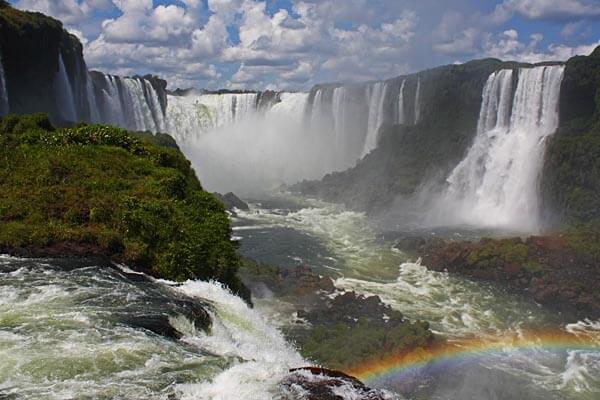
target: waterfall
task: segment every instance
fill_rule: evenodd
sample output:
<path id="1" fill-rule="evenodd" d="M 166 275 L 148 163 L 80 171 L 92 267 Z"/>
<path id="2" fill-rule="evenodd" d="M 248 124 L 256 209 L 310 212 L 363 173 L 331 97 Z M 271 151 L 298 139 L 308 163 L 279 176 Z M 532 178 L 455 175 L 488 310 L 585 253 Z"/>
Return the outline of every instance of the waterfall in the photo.
<path id="1" fill-rule="evenodd" d="M 62 55 L 59 53 L 58 61 L 59 65 L 59 69 L 55 77 L 54 84 L 55 95 L 57 100 L 57 105 L 61 115 L 64 120 L 74 122 L 78 121 L 78 117 L 72 88 L 64 63 Z"/>
<path id="2" fill-rule="evenodd" d="M 168 96 L 168 103 L 166 119 L 166 130 L 179 140 L 184 141 L 206 132 L 211 129 L 222 127 L 233 123 L 242 121 L 258 113 L 257 103 L 258 93 L 244 93 L 238 94 L 226 93 L 224 94 L 209 94 L 178 96 Z"/>
<path id="3" fill-rule="evenodd" d="M 6 80 L 4 68 L 2 55 L 0 53 L 0 117 L 5 115 L 9 113 L 9 104 Z"/>
<path id="4" fill-rule="evenodd" d="M 466 156 L 448 178 L 449 187 L 443 197 L 443 203 L 447 215 L 453 214 L 459 222 L 474 225 L 482 224 L 528 230 L 536 230 L 538 223 L 539 206 L 538 193 L 538 179 L 543 160 L 546 138 L 555 132 L 558 126 L 558 105 L 564 66 L 539 66 L 541 67 L 519 69 L 517 85 L 513 95 L 513 70 L 504 70 L 493 73 L 489 78 L 483 91 L 477 135 Z"/>
<path id="5" fill-rule="evenodd" d="M 421 81 L 419 76 L 417 83 L 417 87 L 415 96 L 414 113 L 414 123 L 415 125 L 419 123 L 421 119 Z"/>
<path id="6" fill-rule="evenodd" d="M 335 139 L 335 144 L 338 148 L 342 143 L 349 129 L 349 112 L 348 107 L 350 96 L 348 89 L 342 86 L 334 89 L 332 103 L 332 110 L 334 123 Z"/>
<path id="7" fill-rule="evenodd" d="M 101 123 L 102 121 L 100 114 L 99 107 L 98 109 L 98 104 L 94 90 L 94 85 L 91 77 L 88 72 L 86 83 L 86 92 L 89 108 L 90 123 Z"/>
<path id="8" fill-rule="evenodd" d="M 401 85 L 398 97 L 398 111 L 396 123 L 400 124 L 404 124 L 405 122 L 404 98 L 405 85 L 406 81 L 405 79 L 404 79 L 401 84 Z"/>
<path id="9" fill-rule="evenodd" d="M 376 147 L 378 137 L 377 137 L 379 129 L 384 121 L 384 103 L 387 90 L 387 82 L 377 82 L 367 88 L 368 98 L 368 126 L 362 156 L 367 154 Z"/>

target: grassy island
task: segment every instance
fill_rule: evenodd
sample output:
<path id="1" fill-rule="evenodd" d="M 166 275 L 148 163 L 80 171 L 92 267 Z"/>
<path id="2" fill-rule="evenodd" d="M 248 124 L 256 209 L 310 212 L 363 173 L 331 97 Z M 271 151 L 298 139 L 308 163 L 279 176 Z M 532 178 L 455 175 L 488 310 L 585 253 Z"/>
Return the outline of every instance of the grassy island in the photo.
<path id="1" fill-rule="evenodd" d="M 8 115 L 0 123 L 0 252 L 29 256 L 98 256 L 125 263 L 136 269 L 158 277 L 180 281 L 188 279 L 219 280 L 248 301 L 250 294 L 236 275 L 239 263 L 235 245 L 230 238 L 230 222 L 223 206 L 212 194 L 204 191 L 191 166 L 170 136 L 162 134 L 133 133 L 119 128 L 97 125 L 80 125 L 71 128 L 55 129 L 45 114 L 25 116 Z"/>

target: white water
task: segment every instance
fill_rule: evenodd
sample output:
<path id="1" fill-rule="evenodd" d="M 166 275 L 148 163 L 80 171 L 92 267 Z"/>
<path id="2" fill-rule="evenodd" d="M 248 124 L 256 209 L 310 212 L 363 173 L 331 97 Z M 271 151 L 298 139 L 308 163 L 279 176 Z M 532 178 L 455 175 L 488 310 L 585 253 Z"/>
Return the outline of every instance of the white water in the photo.
<path id="1" fill-rule="evenodd" d="M 539 224 L 538 180 L 545 150 L 546 138 L 556 131 L 558 124 L 558 103 L 564 66 L 545 66 L 518 69 L 518 84 L 512 96 L 513 71 L 497 71 L 489 77 L 484 89 L 477 135 L 465 158 L 454 170 L 448 178 L 449 187 L 442 197 L 433 218 L 442 223 L 496 226 L 535 232 Z"/>
<path id="2" fill-rule="evenodd" d="M 108 398 L 128 398 L 165 399 L 172 393 L 183 399 L 223 400 L 246 399 L 274 399 L 279 392 L 279 381 L 286 375 L 289 368 L 305 366 L 306 362 L 285 340 L 276 328 L 268 324 L 262 315 L 218 284 L 198 281 L 189 281 L 181 285 L 164 281 L 135 283 L 107 267 L 83 266 L 76 269 L 65 269 L 43 262 L 2 257 L 0 265 L 0 396 L 17 396 L 21 399 Z M 179 341 L 167 339 L 140 328 L 134 328 L 113 320 L 123 316 L 130 317 L 140 314 L 169 312 L 168 300 L 177 298 L 172 290 L 210 304 L 213 325 L 209 333 L 197 329 L 184 316 L 173 314 L 169 322 L 185 336 Z"/>
<path id="3" fill-rule="evenodd" d="M 57 105 L 62 118 L 67 121 L 78 121 L 78 117 L 72 88 L 64 63 L 62 55 L 59 53 L 58 61 L 59 67 L 54 80 L 54 89 L 56 98 L 58 102 Z"/>
<path id="4" fill-rule="evenodd" d="M 166 119 L 167 123 L 167 131 L 173 135 L 180 143 L 196 139 L 213 129 L 219 128 L 239 122 L 251 117 L 257 113 L 257 93 L 239 94 L 228 94 L 211 94 L 180 96 L 168 96 L 168 103 Z"/>
<path id="5" fill-rule="evenodd" d="M 365 140 L 362 156 L 366 155 L 376 147 L 377 143 L 379 129 L 384 121 L 385 114 L 384 113 L 384 103 L 387 91 L 387 86 L 386 82 L 377 82 L 367 88 L 368 106 L 368 119 L 367 134 Z"/>
<path id="6" fill-rule="evenodd" d="M 406 261 L 406 255 L 391 248 L 391 244 L 379 239 L 364 214 L 348 211 L 337 205 L 299 199 L 286 195 L 272 208 L 256 204 L 247 212 L 240 212 L 234 222 L 236 235 L 241 236 L 243 242 L 261 234 L 262 241 L 273 240 L 284 232 L 282 228 L 296 230 L 319 240 L 332 253 L 331 268 L 320 268 L 319 272 L 337 278 L 334 283 L 339 290 L 350 290 L 367 295 L 377 295 L 408 318 L 428 321 L 435 332 L 443 335 L 450 341 L 476 337 L 492 340 L 508 337 L 521 337 L 524 331 L 550 329 L 577 334 L 600 346 L 600 323 L 592 321 L 583 321 L 562 327 L 554 314 L 545 311 L 532 301 L 508 294 L 497 288 L 468 280 L 448 273 L 431 271 L 418 262 Z M 556 349 L 545 347 L 533 337 L 527 349 L 521 349 L 507 341 L 505 348 L 493 353 L 483 353 L 470 362 L 459 362 L 439 372 L 443 377 L 438 381 L 426 381 L 423 386 L 431 385 L 433 395 L 424 394 L 416 398 L 447 399 L 554 399 L 596 399 L 600 391 L 599 369 L 600 352 L 594 349 Z M 293 252 L 299 255 L 298 262 L 302 264 L 311 259 L 310 248 Z M 394 386 L 393 377 L 391 381 L 369 383 L 389 388 Z M 294 243 L 285 243 L 284 251 L 289 252 Z M 285 323 L 286 318 L 278 316 L 279 323 Z M 294 204 L 287 210 L 283 204 Z M 299 241 L 298 246 L 305 246 L 305 241 Z M 271 237 L 263 234 L 272 231 Z M 261 251 L 270 249 L 267 244 Z"/>
<path id="7" fill-rule="evenodd" d="M 406 119 L 404 107 L 405 107 L 404 96 L 405 89 L 406 79 L 404 79 L 401 84 L 400 91 L 398 97 L 398 111 L 396 123 L 400 124 L 404 124 L 406 123 Z"/>
<path id="8" fill-rule="evenodd" d="M 419 123 L 421 119 L 421 83 L 420 76 L 418 79 L 416 92 L 415 96 L 414 111 L 414 123 L 415 125 Z"/>
<path id="9" fill-rule="evenodd" d="M 3 58 L 0 52 L 0 116 L 3 116 L 9 113 L 9 104 L 8 93 L 6 84 L 5 69 L 4 71 Z"/>

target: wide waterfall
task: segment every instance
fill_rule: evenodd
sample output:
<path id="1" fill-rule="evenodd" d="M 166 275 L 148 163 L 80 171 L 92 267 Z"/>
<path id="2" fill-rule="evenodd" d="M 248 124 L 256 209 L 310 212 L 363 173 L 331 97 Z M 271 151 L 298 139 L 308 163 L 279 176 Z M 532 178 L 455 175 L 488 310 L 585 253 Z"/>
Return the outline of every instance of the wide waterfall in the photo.
<path id="1" fill-rule="evenodd" d="M 59 54 L 58 61 L 58 71 L 56 74 L 54 84 L 55 95 L 58 102 L 58 107 L 62 118 L 67 121 L 78 121 L 78 115 L 72 87 L 69 77 L 66 70 L 62 54 Z"/>
<path id="2" fill-rule="evenodd" d="M 96 73 L 91 76 L 96 90 L 88 90 L 89 96 L 88 103 L 90 104 L 92 121 L 97 114 L 101 122 L 115 125 L 134 130 L 141 131 L 164 132 L 166 128 L 165 118 L 157 92 L 147 79 L 136 77 L 121 77 Z"/>
<path id="3" fill-rule="evenodd" d="M 0 53 L 0 116 L 3 116 L 9 113 L 9 104 L 7 86 L 2 56 Z"/>
<path id="4" fill-rule="evenodd" d="M 514 229 L 535 230 L 538 226 L 539 209 L 538 180 L 542 164 L 547 137 L 555 132 L 558 126 L 558 104 L 564 66 L 541 66 L 533 68 L 522 68 L 517 71 L 509 70 L 497 71 L 490 76 L 484 88 L 476 138 L 466 156 L 448 178 L 448 187 L 442 198 L 436 218 L 444 223 L 460 223 L 472 225 L 500 226 Z M 517 74 L 516 88 L 512 87 Z"/>
<path id="5" fill-rule="evenodd" d="M 166 118 L 167 122 L 167 131 L 173 135 L 177 140 L 182 142 L 193 139 L 198 135 L 201 135 L 212 129 L 222 127 L 248 118 L 258 112 L 258 93 L 225 93 L 223 94 L 207 94 L 180 96 L 168 96 L 168 105 Z"/>

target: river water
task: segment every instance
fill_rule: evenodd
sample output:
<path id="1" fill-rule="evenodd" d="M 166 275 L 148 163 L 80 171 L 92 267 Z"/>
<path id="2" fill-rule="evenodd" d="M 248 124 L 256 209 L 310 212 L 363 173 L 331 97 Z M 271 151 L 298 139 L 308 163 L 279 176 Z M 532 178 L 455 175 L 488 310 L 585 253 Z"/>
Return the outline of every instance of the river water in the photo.
<path id="1" fill-rule="evenodd" d="M 459 346 L 470 340 L 477 339 L 479 348 L 455 358 L 449 357 L 436 366 L 436 359 L 418 371 L 411 370 L 412 378 L 427 371 L 428 379 L 412 393 L 417 398 L 448 399 L 600 399 L 600 323 L 592 321 L 573 321 L 565 325 L 559 316 L 544 310 L 534 302 L 508 293 L 494 286 L 474 282 L 445 273 L 430 271 L 416 260 L 411 260 L 403 253 L 393 248 L 393 242 L 386 240 L 385 235 L 372 225 L 364 214 L 345 210 L 342 206 L 280 194 L 273 198 L 253 202 L 250 212 L 241 212 L 234 220 L 234 233 L 240 240 L 241 252 L 260 261 L 285 266 L 304 264 L 314 267 L 319 273 L 333 278 L 338 290 L 352 290 L 365 295 L 376 295 L 409 318 L 429 321 L 433 331 Z M 400 372 L 369 377 L 369 385 L 391 389 L 399 388 L 406 377 Z M 567 336 L 569 331 L 586 342 L 585 350 L 555 338 Z M 500 349 L 489 350 L 483 343 L 496 343 L 502 341 Z M 263 305 L 265 313 L 274 308 L 272 302 Z M 285 324 L 289 320 L 279 316 L 275 323 Z"/>
<path id="2" fill-rule="evenodd" d="M 277 306 L 278 300 L 258 301 L 254 310 L 216 283 L 191 281 L 180 284 L 152 279 L 128 270 L 92 261 L 36 260 L 1 256 L 0 261 L 0 399 L 286 399 L 279 384 L 289 369 L 309 364 L 278 330 L 290 320 Z M 348 211 L 339 206 L 282 195 L 250 204 L 252 209 L 233 218 L 235 236 L 240 240 L 240 252 L 261 261 L 291 267 L 302 263 L 314 267 L 320 274 L 332 276 L 338 289 L 377 295 L 408 318 L 430 321 L 433 331 L 458 344 L 474 338 L 492 341 L 531 332 L 573 332 L 584 339 L 588 347 L 548 346 L 544 334 L 512 342 L 490 351 L 470 351 L 468 356 L 431 363 L 409 372 L 418 382 L 409 398 L 419 399 L 598 399 L 600 395 L 600 322 L 574 321 L 568 325 L 561 324 L 558 317 L 541 309 L 538 305 L 491 287 L 427 269 L 393 248 L 393 243 L 384 239 L 362 214 Z M 181 339 L 169 339 L 131 321 L 159 316 L 184 335 Z M 364 376 L 370 386 L 396 391 L 408 376 L 398 368 L 392 373 Z M 203 306 L 213 318 L 213 325 L 207 332 L 195 326 L 185 305 L 191 302 Z"/>

